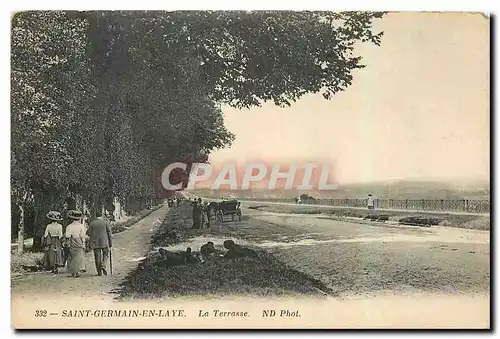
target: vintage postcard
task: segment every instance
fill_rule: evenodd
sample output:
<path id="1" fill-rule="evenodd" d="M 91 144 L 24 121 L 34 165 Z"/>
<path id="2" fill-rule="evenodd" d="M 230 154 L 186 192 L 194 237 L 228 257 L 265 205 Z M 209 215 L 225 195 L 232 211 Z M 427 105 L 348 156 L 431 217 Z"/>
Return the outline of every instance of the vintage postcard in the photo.
<path id="1" fill-rule="evenodd" d="M 455 12 L 198 11 L 25 11 L 11 14 L 11 324 L 17 329 L 433 329 L 490 329 L 490 20 L 488 14 Z"/>

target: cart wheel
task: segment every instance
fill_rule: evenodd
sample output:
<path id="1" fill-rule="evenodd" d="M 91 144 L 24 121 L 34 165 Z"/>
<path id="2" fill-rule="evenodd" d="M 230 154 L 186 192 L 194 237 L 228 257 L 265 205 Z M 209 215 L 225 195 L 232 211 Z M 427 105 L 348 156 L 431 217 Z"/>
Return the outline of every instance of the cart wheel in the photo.
<path id="1" fill-rule="evenodd" d="M 233 213 L 231 216 L 232 221 L 235 221 L 235 216 Z"/>

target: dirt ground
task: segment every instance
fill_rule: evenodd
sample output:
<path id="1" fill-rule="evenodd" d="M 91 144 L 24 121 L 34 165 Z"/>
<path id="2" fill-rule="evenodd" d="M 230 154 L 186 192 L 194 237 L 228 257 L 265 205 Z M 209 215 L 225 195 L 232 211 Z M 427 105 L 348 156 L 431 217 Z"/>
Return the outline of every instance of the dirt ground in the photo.
<path id="1" fill-rule="evenodd" d="M 465 294 L 476 293 L 489 293 L 490 285 L 490 233 L 486 231 L 460 229 L 447 227 L 427 227 L 357 224 L 314 216 L 304 216 L 269 213 L 265 214 L 257 212 L 252 218 L 267 222 L 277 226 L 286 224 L 288 229 L 293 229 L 297 232 L 307 232 L 307 234 L 286 237 L 286 244 L 281 240 L 263 240 L 262 245 L 269 247 L 271 252 L 292 266 L 320 280 L 334 290 L 344 295 L 359 294 L 372 294 L 379 291 L 403 293 L 418 291 Z M 276 232 L 268 232 L 273 233 L 272 238 L 276 238 Z"/>

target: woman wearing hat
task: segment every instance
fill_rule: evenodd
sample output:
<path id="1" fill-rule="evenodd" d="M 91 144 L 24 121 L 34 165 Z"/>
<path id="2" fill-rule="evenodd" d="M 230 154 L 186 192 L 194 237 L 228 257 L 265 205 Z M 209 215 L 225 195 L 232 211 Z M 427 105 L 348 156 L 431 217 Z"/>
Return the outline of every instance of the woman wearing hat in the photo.
<path id="1" fill-rule="evenodd" d="M 51 211 L 47 214 L 47 218 L 52 221 L 46 227 L 43 239 L 46 249 L 45 260 L 45 266 L 51 269 L 53 273 L 58 274 L 58 267 L 62 267 L 64 264 L 62 254 L 62 245 L 61 241 L 63 234 L 62 225 L 58 222 L 62 220 L 61 215 L 58 211 Z"/>
<path id="2" fill-rule="evenodd" d="M 69 255 L 67 267 L 72 277 L 80 277 L 80 272 L 85 270 L 85 239 L 86 233 L 84 224 L 80 220 L 83 214 L 79 211 L 74 210 L 70 210 L 68 213 L 68 219 L 73 220 L 66 228 L 66 232 L 65 236 L 69 247 Z"/>

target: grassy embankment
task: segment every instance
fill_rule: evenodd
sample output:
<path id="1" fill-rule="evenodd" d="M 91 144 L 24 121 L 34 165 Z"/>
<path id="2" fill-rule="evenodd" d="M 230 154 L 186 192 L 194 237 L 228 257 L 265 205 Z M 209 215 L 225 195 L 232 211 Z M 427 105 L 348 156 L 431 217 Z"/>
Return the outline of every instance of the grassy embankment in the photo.
<path id="1" fill-rule="evenodd" d="M 167 267 L 161 267 L 157 265 L 150 265 L 143 269 L 136 269 L 128 275 L 118 291 L 119 298 L 151 298 L 185 296 L 196 296 L 200 297 L 236 295 L 245 296 L 251 295 L 264 296 L 291 296 L 300 294 L 321 297 L 331 292 L 323 283 L 286 265 L 267 252 L 257 248 L 253 248 L 258 254 L 258 258 L 242 258 L 231 261 L 220 258 L 216 258 L 200 263 Z M 188 239 L 208 233 L 212 236 L 218 236 L 223 240 L 225 235 L 213 230 L 194 230 L 190 228 L 192 221 L 190 217 L 190 208 L 185 204 L 171 210 L 151 240 L 152 247 L 165 246 L 180 244 Z M 223 250 L 222 241 L 215 244 L 216 249 Z M 200 248 L 192 248 L 194 252 Z"/>

